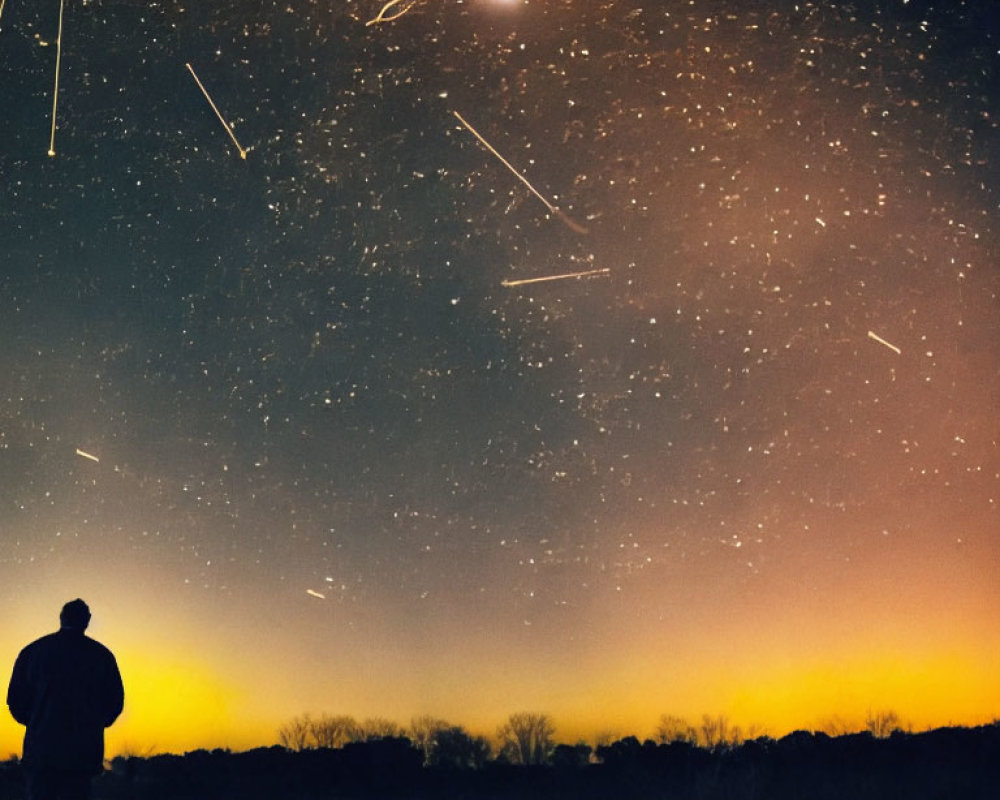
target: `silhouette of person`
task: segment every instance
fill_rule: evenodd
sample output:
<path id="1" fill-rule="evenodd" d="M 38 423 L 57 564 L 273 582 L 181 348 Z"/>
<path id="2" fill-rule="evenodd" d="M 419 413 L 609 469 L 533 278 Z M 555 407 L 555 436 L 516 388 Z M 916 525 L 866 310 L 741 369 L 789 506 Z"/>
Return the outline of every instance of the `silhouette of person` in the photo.
<path id="1" fill-rule="evenodd" d="M 104 729 L 115 721 L 123 709 L 124 691 L 116 660 L 108 648 L 83 634 L 92 616 L 84 600 L 77 599 L 65 604 L 60 615 L 61 630 L 38 639 L 25 647 L 17 657 L 8 689 L 7 703 L 14 720 L 26 726 L 22 758 L 25 774 L 28 800 L 86 800 L 90 794 L 91 779 L 103 769 L 104 751 Z"/>

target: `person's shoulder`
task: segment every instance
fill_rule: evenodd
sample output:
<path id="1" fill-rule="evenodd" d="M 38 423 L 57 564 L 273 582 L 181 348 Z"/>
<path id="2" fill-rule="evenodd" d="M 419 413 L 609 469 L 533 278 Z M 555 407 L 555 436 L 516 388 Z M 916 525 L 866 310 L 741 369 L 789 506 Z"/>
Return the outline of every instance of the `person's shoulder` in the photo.
<path id="1" fill-rule="evenodd" d="M 104 656 L 114 658 L 112 651 L 106 646 L 100 642 L 88 636 L 83 636 L 82 638 L 86 643 L 86 647 L 90 648 L 93 652 L 102 654 Z"/>
<path id="2" fill-rule="evenodd" d="M 22 650 L 23 653 L 27 653 L 39 650 L 43 650 L 54 645 L 57 641 L 58 633 L 50 633 L 39 638 L 26 645 Z"/>
<path id="3" fill-rule="evenodd" d="M 23 647 L 18 656 L 22 662 L 27 661 L 34 660 L 40 657 L 44 658 L 46 654 L 58 647 L 57 637 L 57 633 L 51 633 L 35 640 Z"/>

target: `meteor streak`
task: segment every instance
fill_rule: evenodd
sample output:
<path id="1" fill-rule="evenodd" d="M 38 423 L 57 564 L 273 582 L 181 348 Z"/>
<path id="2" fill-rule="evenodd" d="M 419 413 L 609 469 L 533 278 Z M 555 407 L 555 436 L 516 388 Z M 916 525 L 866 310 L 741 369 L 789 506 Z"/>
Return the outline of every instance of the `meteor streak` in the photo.
<path id="1" fill-rule="evenodd" d="M 511 280 L 505 280 L 500 283 L 505 287 L 512 287 L 529 284 L 573 278 L 579 278 L 610 273 L 610 268 L 596 269 L 576 272 L 556 274 L 525 279 Z"/>
<path id="2" fill-rule="evenodd" d="M 549 201 L 508 161 L 468 122 L 457 112 L 457 111 L 453 111 L 454 115 L 487 149 L 491 153 L 503 164 L 543 203 L 550 213 L 557 217 L 573 231 L 580 234 L 586 234 L 589 230 L 569 218 Z"/>
<path id="3" fill-rule="evenodd" d="M 867 333 L 868 337 L 881 344 L 893 351 L 897 354 L 901 354 L 901 349 L 887 341 L 872 331 L 870 329 Z"/>
<path id="4" fill-rule="evenodd" d="M 223 117 L 219 110 L 206 89 L 198 77 L 190 63 L 186 63 L 185 65 L 189 71 L 222 125 L 235 145 L 240 155 L 241 159 L 246 159 L 248 151 L 243 148 L 236 138 L 230 126 Z"/>
<path id="5" fill-rule="evenodd" d="M 61 61 L 61 47 L 63 24 L 64 0 L 60 0 L 59 18 L 56 45 L 57 45 L 53 97 L 50 140 L 48 155 L 53 158 L 56 154 L 54 147 L 56 128 L 56 116 L 58 100 L 59 84 L 59 76 Z"/>

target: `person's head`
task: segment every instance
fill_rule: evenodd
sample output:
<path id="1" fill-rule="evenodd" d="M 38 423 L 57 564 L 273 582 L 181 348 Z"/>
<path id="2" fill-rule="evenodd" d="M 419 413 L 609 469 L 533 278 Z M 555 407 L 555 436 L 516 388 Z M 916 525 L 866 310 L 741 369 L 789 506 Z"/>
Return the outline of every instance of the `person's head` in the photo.
<path id="1" fill-rule="evenodd" d="M 60 623 L 62 629 L 82 631 L 86 629 L 89 623 L 91 616 L 88 606 L 82 599 L 75 599 L 65 604 L 62 609 L 60 615 Z"/>

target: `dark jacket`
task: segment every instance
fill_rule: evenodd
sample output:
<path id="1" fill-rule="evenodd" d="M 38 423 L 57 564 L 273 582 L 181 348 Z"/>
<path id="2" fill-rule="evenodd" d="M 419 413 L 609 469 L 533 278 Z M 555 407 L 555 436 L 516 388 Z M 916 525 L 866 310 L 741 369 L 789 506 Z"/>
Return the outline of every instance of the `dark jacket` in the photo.
<path id="1" fill-rule="evenodd" d="M 122 711 L 124 696 L 122 683 L 115 657 L 105 646 L 85 636 L 82 631 L 64 629 L 41 638 L 23 648 L 16 660 L 7 695 L 7 704 L 16 721 L 26 726 L 23 749 L 23 763 L 27 768 L 78 770 L 98 773 L 103 767 L 104 747 L 104 729 L 112 724 Z"/>

